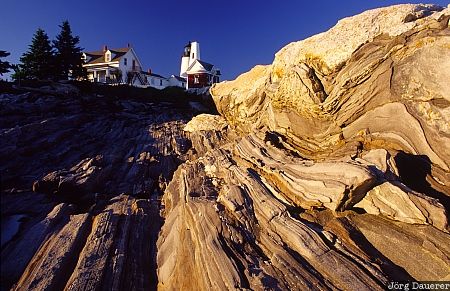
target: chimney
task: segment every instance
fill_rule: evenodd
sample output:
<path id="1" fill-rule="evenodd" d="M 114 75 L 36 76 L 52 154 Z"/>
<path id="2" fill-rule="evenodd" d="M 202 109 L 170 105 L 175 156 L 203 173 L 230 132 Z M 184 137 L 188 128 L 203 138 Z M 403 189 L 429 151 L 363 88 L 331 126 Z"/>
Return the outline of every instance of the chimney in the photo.
<path id="1" fill-rule="evenodd" d="M 146 71 L 150 74 L 152 73 L 152 70 L 150 68 Z"/>
<path id="2" fill-rule="evenodd" d="M 131 44 L 129 43 L 127 43 L 127 47 L 130 48 L 131 46 Z"/>
<path id="3" fill-rule="evenodd" d="M 108 49 L 107 45 L 104 45 L 103 48 L 103 52 L 106 52 Z"/>

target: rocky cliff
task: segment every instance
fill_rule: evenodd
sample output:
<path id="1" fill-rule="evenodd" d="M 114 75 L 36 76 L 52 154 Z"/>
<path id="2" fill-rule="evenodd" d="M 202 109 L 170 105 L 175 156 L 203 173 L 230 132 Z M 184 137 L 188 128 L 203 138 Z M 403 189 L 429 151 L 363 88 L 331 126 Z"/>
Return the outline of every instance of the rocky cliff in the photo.
<path id="1" fill-rule="evenodd" d="M 288 290 L 323 289 L 361 290 L 383 289 L 383 285 L 392 280 L 448 280 L 450 276 L 448 220 L 450 186 L 450 47 L 449 10 L 431 5 L 399 5 L 369 11 L 340 21 L 328 31 L 288 45 L 276 54 L 272 65 L 255 67 L 235 80 L 214 85 L 211 93 L 221 116 L 196 116 L 187 126 L 195 148 L 201 157 L 180 166 L 164 195 L 166 219 L 158 240 L 158 277 L 160 289 L 191 288 L 193 278 L 201 290 L 238 288 Z M 211 145 L 202 141 L 214 138 Z M 194 276 L 185 277 L 186 269 Z"/>
<path id="2" fill-rule="evenodd" d="M 450 280 L 450 239 L 448 221 L 450 198 L 450 48 L 449 9 L 430 5 L 400 5 L 368 11 L 342 20 L 327 32 L 288 45 L 276 54 L 273 64 L 256 67 L 232 81 L 219 83 L 210 90 L 220 115 L 201 114 L 194 117 L 189 109 L 171 101 L 154 103 L 89 96 L 55 95 L 38 93 L 4 94 L 0 101 L 1 130 L 2 212 L 1 287 L 16 290 L 153 290 L 308 290 L 383 290 L 390 280 Z"/>

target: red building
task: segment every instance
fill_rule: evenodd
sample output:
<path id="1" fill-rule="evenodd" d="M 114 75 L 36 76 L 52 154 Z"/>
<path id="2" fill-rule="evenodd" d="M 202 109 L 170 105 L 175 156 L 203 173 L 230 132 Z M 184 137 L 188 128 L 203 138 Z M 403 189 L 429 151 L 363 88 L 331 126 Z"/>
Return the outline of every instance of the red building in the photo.
<path id="1" fill-rule="evenodd" d="M 221 74 L 219 69 L 215 68 L 215 66 L 206 62 L 196 59 L 192 63 L 188 68 L 186 72 L 187 76 L 187 88 L 201 88 L 205 87 L 210 86 L 214 83 L 219 82 L 219 77 Z"/>
<path id="2" fill-rule="evenodd" d="M 202 88 L 210 86 L 214 83 L 219 82 L 220 70 L 212 64 L 202 61 L 200 55 L 200 44 L 196 41 L 190 41 L 184 48 L 183 53 L 181 58 L 180 77 L 187 79 L 187 84 L 186 89 L 195 88 Z"/>

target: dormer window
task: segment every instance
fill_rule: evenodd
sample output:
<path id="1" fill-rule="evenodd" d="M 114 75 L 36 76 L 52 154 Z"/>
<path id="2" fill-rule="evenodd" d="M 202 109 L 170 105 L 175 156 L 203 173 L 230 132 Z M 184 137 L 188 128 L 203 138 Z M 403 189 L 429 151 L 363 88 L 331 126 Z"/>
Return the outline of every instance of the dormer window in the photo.
<path id="1" fill-rule="evenodd" d="M 108 50 L 105 54 L 105 62 L 110 62 L 111 60 L 111 54 Z"/>

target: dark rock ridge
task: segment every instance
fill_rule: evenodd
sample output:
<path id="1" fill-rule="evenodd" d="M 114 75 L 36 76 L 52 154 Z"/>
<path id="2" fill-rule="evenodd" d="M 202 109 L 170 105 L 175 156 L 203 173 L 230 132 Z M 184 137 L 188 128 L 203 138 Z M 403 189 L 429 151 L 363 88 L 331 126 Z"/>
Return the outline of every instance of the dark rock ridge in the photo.
<path id="1" fill-rule="evenodd" d="M 183 129 L 184 125 L 192 116 L 187 102 L 169 102 L 148 103 L 94 96 L 78 96 L 72 92 L 66 96 L 60 94 L 50 95 L 35 91 L 18 95 L 3 94 L 0 101 L 1 129 L 1 145 L 0 152 L 2 179 L 2 195 L 1 208 L 2 220 L 21 215 L 18 232 L 2 245 L 1 260 L 2 287 L 7 287 L 14 283 L 13 289 L 22 290 L 68 289 L 77 290 L 89 290 L 97 288 L 116 289 L 128 288 L 146 290 L 157 286 L 155 260 L 157 235 L 162 224 L 160 198 L 175 169 L 192 154 L 191 143 Z M 7 228 L 12 226 L 2 224 L 2 237 Z"/>
<path id="2" fill-rule="evenodd" d="M 329 31 L 289 45 L 278 52 L 272 65 L 258 66 L 234 80 L 216 85 L 210 90 L 220 115 L 201 114 L 193 117 L 188 107 L 172 101 L 153 103 L 88 96 L 32 92 L 19 95 L 0 95 L 2 193 L 1 212 L 11 233 L 1 247 L 1 288 L 19 290 L 220 290 L 384 290 L 388 281 L 419 280 L 450 280 L 450 239 L 448 221 L 450 190 L 450 86 L 450 47 L 449 10 L 432 5 L 411 5 L 407 4 L 372 10 L 340 21 Z"/>

